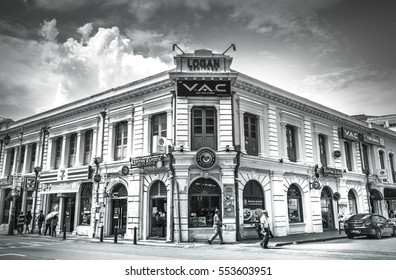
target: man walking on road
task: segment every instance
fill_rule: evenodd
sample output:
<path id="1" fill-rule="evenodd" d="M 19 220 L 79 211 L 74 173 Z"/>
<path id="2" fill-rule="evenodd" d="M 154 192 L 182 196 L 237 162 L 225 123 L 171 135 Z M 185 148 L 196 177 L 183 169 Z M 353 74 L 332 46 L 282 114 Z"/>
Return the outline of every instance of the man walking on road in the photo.
<path id="1" fill-rule="evenodd" d="M 263 210 L 262 217 L 261 215 L 260 221 L 262 228 L 264 232 L 264 237 L 262 241 L 260 242 L 260 246 L 264 249 L 269 249 L 268 244 L 270 232 L 270 225 L 268 216 L 268 212 L 265 210 Z"/>
<path id="2" fill-rule="evenodd" d="M 220 244 L 224 244 L 222 235 L 222 231 L 221 227 L 223 226 L 222 222 L 219 216 L 219 211 L 217 208 L 215 211 L 214 219 L 213 217 L 214 223 L 213 227 L 215 232 L 213 236 L 208 240 L 208 242 L 211 246 L 213 240 L 218 236 L 219 236 L 221 242 L 220 243 Z"/>
<path id="3" fill-rule="evenodd" d="M 41 235 L 41 230 L 43 223 L 45 220 L 44 213 L 43 215 L 43 210 L 40 210 L 40 214 L 38 216 L 38 234 Z"/>

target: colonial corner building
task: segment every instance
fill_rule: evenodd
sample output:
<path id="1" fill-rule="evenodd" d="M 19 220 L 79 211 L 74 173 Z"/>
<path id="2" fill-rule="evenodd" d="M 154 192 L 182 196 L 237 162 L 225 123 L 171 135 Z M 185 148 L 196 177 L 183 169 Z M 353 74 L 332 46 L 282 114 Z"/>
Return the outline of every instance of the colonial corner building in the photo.
<path id="1" fill-rule="evenodd" d="M 319 232 L 338 229 L 343 218 L 354 213 L 375 212 L 387 217 L 396 209 L 396 189 L 395 166 L 396 132 L 359 116 L 349 116 L 275 87 L 231 69 L 232 57 L 206 50 L 197 51 L 174 56 L 175 69 L 157 74 L 18 121 L 2 120 L 0 134 L 1 143 L 0 172 L 0 230 L 7 233 L 15 227 L 16 217 L 21 211 L 37 215 L 42 209 L 45 215 L 55 211 L 59 212 L 60 225 L 57 231 L 97 237 L 102 229 L 104 236 L 121 235 L 125 238 L 143 240 L 155 238 L 170 242 L 189 242 L 207 240 L 212 233 L 214 210 L 219 209 L 225 226 L 223 235 L 226 243 L 257 237 L 255 226 L 263 209 L 268 211 L 274 236 Z"/>

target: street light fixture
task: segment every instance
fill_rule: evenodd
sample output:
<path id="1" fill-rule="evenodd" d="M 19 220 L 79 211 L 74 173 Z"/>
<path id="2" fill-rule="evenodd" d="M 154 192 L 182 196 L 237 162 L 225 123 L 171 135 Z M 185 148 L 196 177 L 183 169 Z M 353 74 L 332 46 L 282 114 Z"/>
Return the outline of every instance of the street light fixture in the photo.
<path id="1" fill-rule="evenodd" d="M 99 165 L 103 162 L 103 158 L 101 157 L 95 157 L 94 159 L 94 163 L 96 167 L 96 173 L 94 174 L 98 174 L 99 170 Z M 96 204 L 98 204 L 99 200 L 99 187 L 100 181 L 97 181 L 96 192 Z M 96 234 L 97 220 L 95 216 L 94 231 L 93 237 L 94 236 L 95 238 Z M 96 206 L 97 208 L 97 205 Z"/>
<path id="2" fill-rule="evenodd" d="M 36 167 L 34 167 L 35 177 L 35 181 L 34 188 L 35 194 L 33 210 L 33 217 L 31 233 L 34 233 L 35 224 L 36 212 L 37 199 L 38 189 L 38 174 L 42 171 L 42 167 L 38 166 Z"/>

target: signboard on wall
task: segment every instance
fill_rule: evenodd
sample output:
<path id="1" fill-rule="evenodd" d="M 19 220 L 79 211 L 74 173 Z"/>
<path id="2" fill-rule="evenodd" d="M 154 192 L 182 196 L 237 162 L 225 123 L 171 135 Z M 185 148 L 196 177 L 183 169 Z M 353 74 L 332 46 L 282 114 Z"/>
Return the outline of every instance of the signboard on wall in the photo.
<path id="1" fill-rule="evenodd" d="M 130 161 L 131 168 L 141 167 L 152 166 L 157 166 L 161 165 L 162 168 L 163 158 L 163 156 L 161 155 L 157 155 L 155 156 L 151 156 L 141 157 L 131 158 Z M 157 164 L 160 163 L 162 164 Z"/>
<path id="2" fill-rule="evenodd" d="M 201 80 L 181 80 L 183 81 L 178 81 L 177 86 L 177 95 L 180 96 L 192 97 L 193 96 L 231 96 L 231 88 L 230 81 L 215 81 L 209 80 L 211 81 Z"/>
<path id="3" fill-rule="evenodd" d="M 343 127 L 341 130 L 342 134 L 342 138 L 354 141 L 359 141 L 360 139 L 360 133 L 356 131 L 346 128 Z"/>

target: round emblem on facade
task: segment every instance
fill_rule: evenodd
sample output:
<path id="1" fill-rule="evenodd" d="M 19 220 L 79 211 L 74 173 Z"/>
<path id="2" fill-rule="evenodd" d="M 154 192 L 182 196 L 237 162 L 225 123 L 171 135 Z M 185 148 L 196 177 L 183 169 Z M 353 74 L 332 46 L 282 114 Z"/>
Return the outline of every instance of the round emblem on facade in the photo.
<path id="1" fill-rule="evenodd" d="M 122 166 L 121 170 L 121 174 L 124 176 L 128 175 L 129 173 L 129 167 L 127 166 Z"/>
<path id="2" fill-rule="evenodd" d="M 340 200 L 341 196 L 342 195 L 338 192 L 335 192 L 333 195 L 333 200 L 338 201 Z"/>
<path id="3" fill-rule="evenodd" d="M 213 168 L 216 163 L 217 159 L 216 154 L 214 150 L 210 148 L 203 147 L 197 151 L 195 158 L 195 162 L 201 169 L 208 170 L 212 168 Z"/>
<path id="4" fill-rule="evenodd" d="M 101 175 L 99 174 L 95 174 L 93 178 L 96 183 L 99 183 L 101 180 Z"/>
<path id="5" fill-rule="evenodd" d="M 163 166 L 163 164 L 161 160 L 159 160 L 158 162 L 157 160 L 156 167 L 158 168 L 162 168 Z"/>
<path id="6" fill-rule="evenodd" d="M 334 157 L 338 158 L 341 157 L 341 151 L 337 150 L 335 150 L 334 153 Z"/>
<path id="7" fill-rule="evenodd" d="M 319 181 L 315 181 L 311 183 L 313 189 L 318 190 L 322 189 L 321 188 L 321 185 Z"/>

